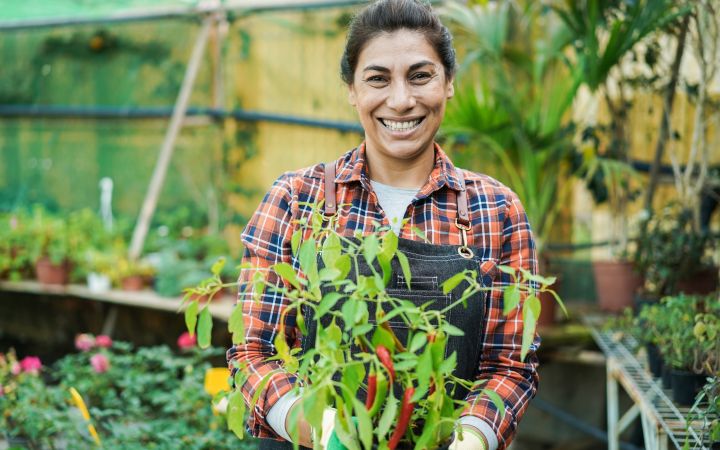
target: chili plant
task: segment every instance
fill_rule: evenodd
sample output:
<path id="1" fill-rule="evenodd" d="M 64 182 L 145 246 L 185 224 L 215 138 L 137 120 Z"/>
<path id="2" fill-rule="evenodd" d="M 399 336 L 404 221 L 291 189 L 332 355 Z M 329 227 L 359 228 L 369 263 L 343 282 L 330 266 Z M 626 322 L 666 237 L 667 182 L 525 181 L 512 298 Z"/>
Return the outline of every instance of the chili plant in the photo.
<path id="1" fill-rule="evenodd" d="M 464 270 L 441 283 L 443 295 L 463 287 L 462 294 L 440 309 L 431 308 L 432 301 L 419 305 L 390 294 L 387 287 L 392 277 L 392 262 L 396 260 L 409 290 L 412 278 L 408 259 L 398 247 L 399 238 L 389 229 L 366 235 L 344 236 L 333 229 L 333 218 L 327 222 L 316 204 L 310 218 L 299 222 L 290 242 L 298 269 L 285 261 L 270 267 L 285 282 L 278 284 L 267 282 L 266 272 L 256 271 L 249 285 L 257 302 L 265 289 L 273 290 L 290 300 L 282 313 L 274 344 L 277 354 L 268 360 L 282 360 L 285 370 L 298 376 L 295 390 L 301 397 L 301 411 L 314 430 L 321 430 L 323 412 L 330 407 L 337 409 L 334 433 L 347 449 L 394 449 L 400 445 L 418 448 L 435 448 L 450 440 L 460 414 L 469 406 L 467 401 L 457 399 L 456 392 L 481 390 L 484 380 L 468 380 L 453 375 L 457 359 L 456 351 L 446 356 L 447 340 L 464 332 L 448 322 L 447 315 L 453 308 L 460 308 L 474 295 L 496 289 L 504 289 L 504 314 L 521 307 L 524 324 L 521 357 L 524 361 L 533 340 L 540 307 L 537 290 L 551 292 L 562 306 L 559 296 L 547 288 L 555 280 L 506 266 L 498 267 L 514 281 L 506 286 L 484 286 L 475 270 Z M 193 298 L 209 296 L 224 286 L 219 276 L 223 263 L 221 259 L 213 268 L 214 277 L 187 291 L 185 313 L 186 323 L 191 334 L 197 330 L 199 346 L 209 346 L 212 323 L 207 304 Z M 228 425 L 239 437 L 243 436 L 246 405 L 240 390 L 236 389 L 228 398 Z M 295 311 L 297 327 L 305 337 L 314 337 L 315 345 L 305 349 L 291 348 L 286 339 L 285 317 L 289 311 Z M 244 344 L 242 308 L 235 308 L 228 322 L 234 344 Z M 247 378 L 246 367 L 236 360 L 235 386 L 242 386 Z M 503 415 L 504 402 L 494 391 L 484 392 Z M 390 325 L 391 321 L 407 329 L 407 340 L 401 340 Z M 260 384 L 250 405 L 251 409 L 269 380 L 270 374 Z M 308 319 L 316 322 L 315 336 L 308 336 Z M 291 425 L 290 435 L 298 433 Z"/>

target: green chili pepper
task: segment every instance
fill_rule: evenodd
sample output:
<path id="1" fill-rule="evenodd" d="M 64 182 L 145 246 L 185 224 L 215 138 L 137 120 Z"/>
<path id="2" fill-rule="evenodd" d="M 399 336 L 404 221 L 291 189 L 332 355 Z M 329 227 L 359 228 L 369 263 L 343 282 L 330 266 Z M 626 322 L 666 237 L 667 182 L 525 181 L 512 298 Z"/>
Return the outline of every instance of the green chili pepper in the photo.
<path id="1" fill-rule="evenodd" d="M 374 417 L 380 410 L 385 401 L 388 391 L 388 387 L 389 383 L 387 378 L 382 370 L 378 370 L 376 374 L 376 390 L 372 404 L 368 409 L 370 418 Z"/>

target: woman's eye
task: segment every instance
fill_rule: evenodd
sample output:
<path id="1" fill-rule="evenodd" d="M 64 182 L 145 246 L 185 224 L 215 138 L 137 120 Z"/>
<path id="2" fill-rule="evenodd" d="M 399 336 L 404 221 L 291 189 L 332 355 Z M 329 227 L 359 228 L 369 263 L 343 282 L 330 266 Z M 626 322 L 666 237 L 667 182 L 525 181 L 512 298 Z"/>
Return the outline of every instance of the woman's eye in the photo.
<path id="1" fill-rule="evenodd" d="M 432 76 L 430 73 L 424 72 L 417 72 L 419 73 L 412 74 L 410 78 L 412 81 L 421 82 L 425 82 L 429 80 Z"/>
<path id="2" fill-rule="evenodd" d="M 385 77 L 378 75 L 373 75 L 375 76 L 370 76 L 367 78 L 366 79 L 367 82 L 372 83 L 381 83 L 386 81 Z"/>

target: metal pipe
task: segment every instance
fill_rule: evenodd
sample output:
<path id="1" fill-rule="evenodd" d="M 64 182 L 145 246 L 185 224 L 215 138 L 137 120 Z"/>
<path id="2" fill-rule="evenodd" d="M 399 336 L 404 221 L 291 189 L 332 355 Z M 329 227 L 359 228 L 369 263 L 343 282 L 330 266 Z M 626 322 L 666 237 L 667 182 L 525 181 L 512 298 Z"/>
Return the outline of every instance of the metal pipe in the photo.
<path id="1" fill-rule="evenodd" d="M 172 116 L 172 107 L 145 107 L 83 106 L 22 105 L 0 105 L 0 117 L 12 118 L 23 117 L 76 118 L 112 119 L 133 118 L 166 118 Z M 186 116 L 208 116 L 219 119 L 230 117 L 240 121 L 256 122 L 261 121 L 328 129 L 363 134 L 363 129 L 359 123 L 302 117 L 284 114 L 238 109 L 231 111 L 215 108 L 188 108 Z"/>
<path id="2" fill-rule="evenodd" d="M 204 6 L 202 2 L 197 6 L 188 7 L 170 6 L 155 8 L 146 8 L 141 10 L 120 12 L 101 17 L 54 17 L 0 22 L 0 31 L 11 31 L 15 30 L 84 25 L 117 23 L 179 18 L 192 18 L 199 15 L 235 11 L 247 13 L 275 10 L 303 10 L 350 6 L 367 2 L 360 0 L 307 0 L 303 1 L 291 0 L 251 0 L 233 1 L 229 0 L 224 4 L 217 6 Z"/>

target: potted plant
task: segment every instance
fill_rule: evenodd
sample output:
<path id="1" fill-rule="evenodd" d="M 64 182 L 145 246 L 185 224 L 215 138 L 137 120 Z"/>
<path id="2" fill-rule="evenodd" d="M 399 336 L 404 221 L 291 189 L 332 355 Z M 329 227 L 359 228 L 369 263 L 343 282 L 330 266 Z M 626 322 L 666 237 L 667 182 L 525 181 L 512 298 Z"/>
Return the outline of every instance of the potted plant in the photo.
<path id="1" fill-rule="evenodd" d="M 666 363 L 671 370 L 673 397 L 674 401 L 682 405 L 691 405 L 704 381 L 703 369 L 704 357 L 697 335 L 701 335 L 696 328 L 696 320 L 698 316 L 698 298 L 680 295 L 662 299 L 664 309 L 663 313 L 666 317 L 668 325 L 667 337 L 661 344 L 661 350 Z"/>
<path id="2" fill-rule="evenodd" d="M 276 264 L 270 268 L 286 282 L 281 286 L 266 282 L 262 271 L 255 278 L 256 292 L 271 288 L 291 301 L 282 314 L 295 310 L 297 326 L 305 336 L 303 350 L 290 348 L 281 330 L 274 341 L 278 356 L 287 370 L 297 374 L 299 382 L 295 387 L 301 397 L 302 410 L 309 423 L 318 430 L 326 407 L 338 408 L 335 436 L 347 449 L 400 448 L 413 444 L 421 448 L 447 448 L 456 421 L 467 405 L 452 394 L 481 388 L 482 382 L 455 377 L 456 353 L 446 353 L 448 342 L 463 335 L 462 331 L 449 324 L 444 317 L 462 306 L 469 296 L 493 289 L 480 283 L 474 270 L 461 272 L 442 282 L 440 296 L 453 299 L 445 304 L 433 301 L 422 305 L 395 296 L 386 287 L 394 271 L 400 271 L 409 286 L 412 278 L 406 257 L 398 248 L 398 237 L 388 229 L 363 237 L 347 238 L 322 225 L 321 212 L 316 210 L 311 221 L 294 233 L 292 247 L 299 264 L 297 269 L 287 263 Z M 553 280 L 503 266 L 499 268 L 514 280 L 505 292 L 506 313 L 517 309 L 522 292 L 529 294 L 522 307 L 525 326 L 522 341 L 522 359 L 528 353 L 541 305 L 530 282 L 537 283 L 544 292 Z M 191 333 L 197 332 L 199 346 L 208 346 L 212 321 L 206 305 L 186 295 L 185 319 Z M 239 389 L 228 395 L 228 424 L 237 435 L 243 436 L 245 402 Z M 236 308 L 228 321 L 234 344 L 241 344 L 244 338 L 242 308 Z M 204 295 L 221 287 L 222 260 L 213 267 L 214 278 L 189 291 Z M 484 392 L 502 413 L 504 405 L 495 392 Z M 240 365 L 235 375 L 235 384 L 240 387 L 247 375 Z M 312 322 L 318 324 L 314 334 L 308 331 Z M 355 397 L 358 392 L 364 392 L 364 402 Z"/>
<path id="3" fill-rule="evenodd" d="M 712 239 L 706 231 L 696 231 L 693 222 L 692 212 L 676 204 L 670 204 L 654 215 L 645 219 L 641 224 L 641 231 L 637 240 L 633 263 L 637 270 L 642 276 L 644 281 L 642 291 L 644 297 L 653 300 L 678 293 L 682 288 L 681 281 L 690 279 L 699 274 L 705 274 L 686 294 L 705 294 L 717 288 L 717 270 L 712 263 Z"/>
<path id="4" fill-rule="evenodd" d="M 72 265 L 72 251 L 70 241 L 70 235 L 66 221 L 59 218 L 51 217 L 40 209 L 36 208 L 33 213 L 32 231 L 34 242 L 33 254 L 35 263 L 36 275 L 39 282 L 45 284 L 68 284 Z"/>
<path id="5" fill-rule="evenodd" d="M 33 269 L 31 251 L 33 239 L 29 229 L 29 221 L 25 213 L 19 212 L 15 213 L 0 215 L 0 279 L 7 279 L 13 281 L 17 281 L 31 277 Z"/>
<path id="6" fill-rule="evenodd" d="M 145 288 L 156 273 L 155 268 L 147 261 L 143 259 L 133 260 L 123 255 L 117 257 L 112 277 L 117 285 L 123 290 L 128 291 L 139 291 Z"/>
<path id="7" fill-rule="evenodd" d="M 702 432 L 701 439 L 709 441 L 711 450 L 720 450 L 720 373 L 717 373 L 713 376 L 708 378 L 706 383 L 701 390 L 688 414 L 686 421 L 688 429 L 692 426 L 697 431 L 697 423 L 700 422 L 702 427 Z M 689 446 L 689 432 L 686 441 L 686 446 Z"/>
<path id="8" fill-rule="evenodd" d="M 84 268 L 87 273 L 87 285 L 89 290 L 93 292 L 105 292 L 110 290 L 112 285 L 112 275 L 117 262 L 115 255 L 108 253 L 99 251 L 95 249 L 90 249 L 85 254 Z"/>

